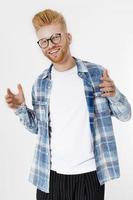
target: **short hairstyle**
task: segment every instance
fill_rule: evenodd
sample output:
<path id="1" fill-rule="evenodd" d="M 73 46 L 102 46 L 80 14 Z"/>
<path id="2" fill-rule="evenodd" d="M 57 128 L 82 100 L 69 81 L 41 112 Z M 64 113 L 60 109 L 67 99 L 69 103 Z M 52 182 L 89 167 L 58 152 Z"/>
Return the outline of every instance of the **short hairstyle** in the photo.
<path id="1" fill-rule="evenodd" d="M 63 28 L 64 29 L 66 30 L 67 28 L 65 20 L 62 14 L 54 10 L 48 9 L 41 11 L 36 14 L 35 15 L 32 20 L 32 23 L 36 31 L 37 31 L 42 27 L 47 25 L 56 24 L 61 24 Z"/>

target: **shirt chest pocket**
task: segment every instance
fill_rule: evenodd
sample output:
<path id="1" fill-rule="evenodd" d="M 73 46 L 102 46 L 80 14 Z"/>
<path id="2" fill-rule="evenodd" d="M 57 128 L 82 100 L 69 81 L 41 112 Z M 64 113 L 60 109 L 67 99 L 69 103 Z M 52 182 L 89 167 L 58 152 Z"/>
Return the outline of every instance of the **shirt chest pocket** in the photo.
<path id="1" fill-rule="evenodd" d="M 35 113 L 38 120 L 42 122 L 46 122 L 48 119 L 48 103 L 44 101 L 34 101 L 32 102 L 34 109 Z"/>

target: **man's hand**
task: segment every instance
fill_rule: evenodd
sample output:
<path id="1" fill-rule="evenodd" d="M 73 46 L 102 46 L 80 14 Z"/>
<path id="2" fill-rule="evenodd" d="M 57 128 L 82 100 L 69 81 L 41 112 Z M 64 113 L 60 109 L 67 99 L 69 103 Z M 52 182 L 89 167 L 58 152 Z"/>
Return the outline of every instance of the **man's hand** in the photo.
<path id="1" fill-rule="evenodd" d="M 100 96 L 107 97 L 111 97 L 115 96 L 116 90 L 115 83 L 114 85 L 113 79 L 112 81 L 110 77 L 109 77 L 107 69 L 105 69 L 103 73 L 103 76 L 99 79 L 103 81 L 102 82 L 99 86 L 101 91 L 102 91 L 102 95 Z"/>
<path id="2" fill-rule="evenodd" d="M 25 103 L 25 99 L 23 91 L 21 84 L 18 84 L 17 86 L 18 90 L 18 94 L 14 95 L 16 94 L 13 94 L 9 88 L 7 89 L 7 93 L 5 97 L 6 102 L 10 108 L 17 108 L 23 103 Z"/>

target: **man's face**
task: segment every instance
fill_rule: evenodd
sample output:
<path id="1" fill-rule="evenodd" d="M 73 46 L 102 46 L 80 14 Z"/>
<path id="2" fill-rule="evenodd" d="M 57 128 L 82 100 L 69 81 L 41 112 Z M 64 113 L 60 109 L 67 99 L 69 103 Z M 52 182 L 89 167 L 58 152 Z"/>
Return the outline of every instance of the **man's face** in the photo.
<path id="1" fill-rule="evenodd" d="M 37 31 L 37 35 L 38 39 L 39 40 L 43 38 L 45 39 L 43 40 L 41 40 L 43 44 L 46 44 L 47 42 L 47 40 L 45 40 L 50 38 L 54 40 L 52 41 L 56 43 L 52 43 L 50 39 L 48 42 L 48 46 L 46 48 L 42 48 L 42 51 L 45 56 L 54 63 L 64 63 L 62 62 L 66 60 L 70 53 L 69 50 L 69 46 L 71 42 L 71 37 L 70 33 L 66 33 L 62 26 L 59 24 L 51 24 L 53 25 L 48 25 L 41 28 Z"/>

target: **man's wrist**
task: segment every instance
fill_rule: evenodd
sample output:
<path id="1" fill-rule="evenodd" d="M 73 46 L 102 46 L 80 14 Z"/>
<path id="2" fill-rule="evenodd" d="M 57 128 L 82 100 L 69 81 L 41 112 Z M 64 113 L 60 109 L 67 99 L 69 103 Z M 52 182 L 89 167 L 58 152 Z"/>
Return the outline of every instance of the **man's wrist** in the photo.
<path id="1" fill-rule="evenodd" d="M 24 101 L 23 103 L 21 103 L 18 107 L 14 108 L 13 109 L 15 113 L 15 114 L 19 113 L 19 109 L 20 110 L 27 105 L 26 104 Z"/>

